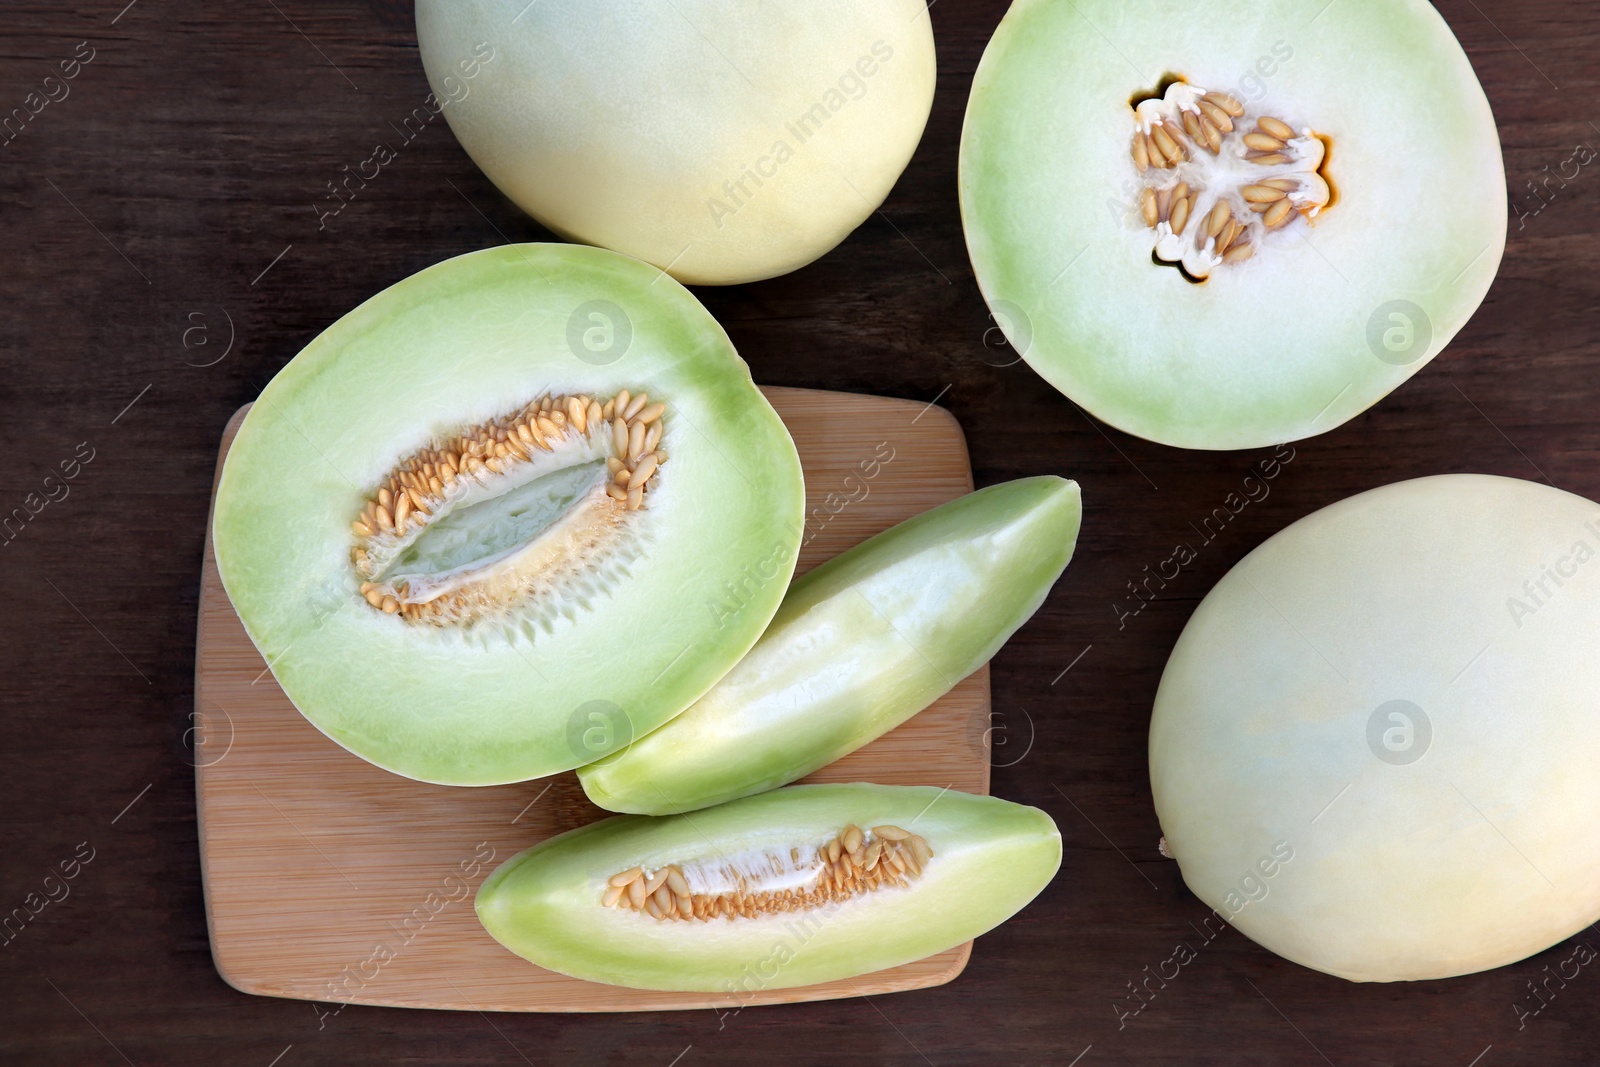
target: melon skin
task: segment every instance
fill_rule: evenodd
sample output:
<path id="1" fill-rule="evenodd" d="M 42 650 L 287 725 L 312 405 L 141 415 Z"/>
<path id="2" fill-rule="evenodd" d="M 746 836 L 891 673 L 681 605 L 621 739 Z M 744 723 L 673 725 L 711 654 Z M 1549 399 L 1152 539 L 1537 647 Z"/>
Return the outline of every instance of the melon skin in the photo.
<path id="1" fill-rule="evenodd" d="M 787 784 L 872 741 L 926 707 L 990 658 L 1038 608 L 1071 559 L 1083 512 L 1077 483 L 1045 475 L 999 484 L 956 499 L 881 533 L 796 579 L 762 639 L 715 687 L 681 715 L 607 759 L 578 771 L 589 799 L 610 810 L 658 815 L 701 808 Z"/>
<path id="2" fill-rule="evenodd" d="M 1045 811 L 995 798 L 936 788 L 861 784 L 792 786 L 679 817 L 616 816 L 549 839 L 506 861 L 482 884 L 476 899 L 477 916 L 496 941 L 539 966 L 588 981 L 650 989 L 728 993 L 735 996 L 847 978 L 924 958 L 987 932 L 1020 910 L 1049 883 L 1061 866 L 1060 834 Z M 864 828 L 890 822 L 927 837 L 935 854 L 919 878 L 906 888 L 884 888 L 819 910 L 706 921 L 660 921 L 636 911 L 601 906 L 609 876 L 636 866 L 657 867 L 695 857 L 713 858 L 753 847 L 814 843 L 852 823 Z"/>
<path id="3" fill-rule="evenodd" d="M 602 5 L 566 0 L 419 0 L 417 33 L 425 69 L 453 132 L 481 169 L 512 201 L 564 238 L 609 247 L 649 261 L 689 284 L 734 284 L 781 275 L 821 257 L 876 210 L 910 160 L 929 116 L 936 74 L 933 36 L 924 0 L 774 0 L 756 5 L 727 0 L 614 0 Z M 469 82 L 459 72 L 478 70 Z"/>
<path id="4" fill-rule="evenodd" d="M 1319 0 L 1230 0 L 1185 13 L 1153 0 L 1016 0 L 979 62 L 963 128 L 959 183 L 967 245 L 981 292 L 1014 346 L 1037 373 L 1098 418 L 1141 438 L 1190 449 L 1258 448 L 1328 432 L 1377 403 L 1441 352 L 1481 303 L 1499 267 L 1508 227 L 1504 168 L 1493 115 L 1469 62 L 1441 16 L 1424 0 L 1341 0 L 1318 16 Z M 1291 121 L 1331 138 L 1330 173 L 1337 199 L 1305 235 L 1196 285 L 1151 262 L 1151 238 L 1135 217 L 1136 187 L 1128 158 L 1131 93 L 1153 89 L 1169 71 L 1201 86 L 1254 99 L 1240 84 L 1265 57 L 1275 68 L 1260 100 Z M 1383 342 L 1385 331 L 1408 324 L 1415 349 L 1394 356 Z"/>
<path id="5" fill-rule="evenodd" d="M 794 443 L 718 324 L 691 294 L 647 264 L 599 248 L 530 244 L 482 250 L 439 263 L 379 293 L 327 328 L 273 378 L 241 424 L 221 474 L 212 520 L 216 559 L 224 586 L 244 625 L 284 691 L 306 718 L 340 745 L 380 767 L 421 781 L 457 785 L 495 785 L 544 776 L 592 761 L 681 712 L 747 652 L 780 604 L 803 534 L 804 483 Z M 548 392 L 610 393 L 645 390 L 670 404 L 661 447 L 671 454 L 642 525 L 637 559 L 619 561 L 560 606 L 553 626 L 508 635 L 490 624 L 462 630 L 410 625 L 374 610 L 362 599 L 351 559 L 350 521 L 397 459 L 439 435 L 500 415 Z M 581 339 L 607 320 L 611 350 L 590 351 Z M 731 584 L 741 598 L 718 597 Z"/>
<path id="6" fill-rule="evenodd" d="M 1600 505 L 1546 486 L 1497 476 L 1449 475 L 1399 483 L 1351 497 L 1291 525 L 1243 559 L 1203 600 L 1174 649 L 1157 693 L 1150 735 L 1150 774 L 1161 828 L 1191 890 L 1243 933 L 1289 960 L 1354 981 L 1420 980 L 1467 974 L 1515 962 L 1557 943 L 1600 920 L 1600 657 Z"/>

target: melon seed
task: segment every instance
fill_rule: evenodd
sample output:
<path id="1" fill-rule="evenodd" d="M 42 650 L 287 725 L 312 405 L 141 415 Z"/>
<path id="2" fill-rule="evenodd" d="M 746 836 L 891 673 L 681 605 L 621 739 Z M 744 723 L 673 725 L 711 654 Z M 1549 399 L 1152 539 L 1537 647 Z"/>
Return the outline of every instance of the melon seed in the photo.
<path id="1" fill-rule="evenodd" d="M 1145 227 L 1155 232 L 1156 258 L 1165 263 L 1181 263 L 1192 279 L 1202 279 L 1223 264 L 1241 263 L 1266 247 L 1262 239 L 1298 220 L 1313 221 L 1331 203 L 1331 190 L 1321 171 L 1326 159 L 1326 145 L 1308 129 L 1301 135 L 1291 124 L 1271 114 L 1258 113 L 1235 97 L 1176 81 L 1162 97 L 1137 103 L 1130 155 L 1140 187 L 1135 207 Z M 1234 222 L 1240 230 L 1228 232 Z"/>
<path id="2" fill-rule="evenodd" d="M 725 862 L 714 870 L 702 865 L 693 883 L 680 865 L 668 864 L 649 871 L 639 865 L 609 877 L 601 897 L 601 905 L 637 911 L 659 921 L 755 918 L 765 915 L 804 910 L 869 894 L 885 887 L 905 887 L 920 874 L 934 854 L 926 839 L 894 825 L 877 826 L 867 833 L 851 823 L 809 855 L 797 847 L 789 847 L 786 858 L 778 852 L 767 852 L 754 862 Z M 767 879 L 782 879 L 786 885 L 762 888 Z"/>
<path id="3" fill-rule="evenodd" d="M 492 487 L 498 479 L 515 476 L 524 465 L 551 462 L 540 457 L 583 442 L 607 445 L 607 484 L 594 503 L 609 512 L 586 517 L 594 529 L 615 528 L 627 513 L 644 508 L 667 456 L 654 447 L 661 441 L 665 403 L 649 403 L 648 393 L 623 391 L 605 401 L 583 395 L 546 395 L 509 414 L 458 431 L 403 458 L 365 500 L 349 527 L 356 541 L 350 556 L 361 582 L 361 596 L 376 610 L 411 621 L 445 625 L 466 623 L 511 606 L 542 584 L 538 576 L 509 565 L 506 559 L 458 575 L 445 589 L 421 588 L 414 595 L 405 583 L 384 581 L 382 571 L 476 487 Z M 571 546 L 542 562 L 554 576 L 577 568 Z"/>
<path id="4" fill-rule="evenodd" d="M 1294 137 L 1293 129 L 1276 118 L 1268 116 L 1264 116 L 1258 119 L 1258 126 L 1266 133 L 1282 141 L 1286 142 Z"/>

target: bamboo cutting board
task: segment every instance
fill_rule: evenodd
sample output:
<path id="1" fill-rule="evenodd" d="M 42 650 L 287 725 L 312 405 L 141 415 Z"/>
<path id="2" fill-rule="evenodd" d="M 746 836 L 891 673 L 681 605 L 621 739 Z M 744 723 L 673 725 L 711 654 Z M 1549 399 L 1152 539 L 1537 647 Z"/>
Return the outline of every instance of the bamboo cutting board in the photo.
<path id="1" fill-rule="evenodd" d="M 208 531 L 200 600 L 194 736 L 200 849 L 212 953 L 221 977 L 242 992 L 325 1002 L 329 1011 L 344 1003 L 474 1010 L 535 1011 L 613 1011 L 740 1007 L 884 993 L 940 985 L 962 972 L 971 942 L 923 960 L 850 980 L 791 989 L 715 994 L 640 991 L 584 982 L 535 967 L 497 944 L 476 921 L 472 898 L 479 884 L 501 861 L 548 837 L 607 815 L 588 802 L 574 774 L 489 789 L 433 786 L 392 775 L 345 751 L 307 722 L 279 689 L 229 603 L 218 576 Z M 973 489 L 963 432 L 948 411 L 916 402 L 833 392 L 770 387 L 764 391 L 793 434 L 806 473 L 807 521 L 797 574 L 888 527 Z M 986 666 L 903 726 L 805 780 L 928 785 L 986 794 L 989 787 L 989 680 Z M 239 410 L 225 429 L 217 473 L 246 409 Z"/>

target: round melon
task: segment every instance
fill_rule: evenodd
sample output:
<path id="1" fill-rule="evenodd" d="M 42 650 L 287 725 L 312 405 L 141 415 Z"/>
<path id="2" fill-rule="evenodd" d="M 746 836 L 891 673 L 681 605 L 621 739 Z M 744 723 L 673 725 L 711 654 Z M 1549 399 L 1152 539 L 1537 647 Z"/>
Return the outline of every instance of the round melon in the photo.
<path id="1" fill-rule="evenodd" d="M 1497 476 L 1449 475 L 1399 483 L 1351 497 L 1293 524 L 1248 555 L 1208 594 L 1182 633 L 1160 683 L 1150 733 L 1150 771 L 1161 828 L 1190 888 L 1226 921 L 1270 950 L 1307 966 L 1355 981 L 1419 980 L 1466 974 L 1511 963 L 1555 944 L 1600 917 L 1600 561 L 1600 505 L 1546 486 Z"/>
<path id="2" fill-rule="evenodd" d="M 373 297 L 329 327 L 278 373 L 244 419 L 222 471 L 212 523 L 217 567 L 233 605 L 286 694 L 314 725 L 359 756 L 402 775 L 440 784 L 483 785 L 525 780 L 592 762 L 662 724 L 698 698 L 751 647 L 779 606 L 802 536 L 803 481 L 794 444 L 720 327 L 688 291 L 647 264 L 602 249 L 557 245 L 513 245 L 465 255 L 429 268 Z"/>
<path id="3" fill-rule="evenodd" d="M 761 5 L 718 0 L 611 0 L 603 5 L 564 0 L 419 0 L 416 10 L 419 45 L 426 73 L 453 131 L 472 158 L 504 193 L 543 224 L 566 238 L 616 249 L 658 265 L 686 283 L 727 285 L 791 272 L 825 254 L 876 210 L 912 157 L 930 112 L 936 72 L 933 36 L 924 0 L 771 0 Z"/>
<path id="4" fill-rule="evenodd" d="M 1152 0 L 1016 0 L 977 69 L 962 136 L 959 186 L 968 247 L 979 287 L 1014 348 L 1042 377 L 1092 414 L 1134 435 L 1176 446 L 1207 449 L 1259 447 L 1327 432 L 1369 408 L 1438 354 L 1480 305 L 1499 266 L 1507 229 L 1505 180 L 1496 127 L 1482 88 L 1445 22 L 1425 0 L 1350 0 L 1310 6 L 1300 0 L 1227 0 L 1190 11 Z"/>

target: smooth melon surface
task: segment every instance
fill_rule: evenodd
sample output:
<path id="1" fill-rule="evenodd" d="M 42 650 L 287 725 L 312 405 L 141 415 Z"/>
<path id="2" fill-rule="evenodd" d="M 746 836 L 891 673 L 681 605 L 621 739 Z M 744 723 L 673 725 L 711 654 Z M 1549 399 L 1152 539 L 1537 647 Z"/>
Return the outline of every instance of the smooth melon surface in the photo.
<path id="1" fill-rule="evenodd" d="M 719 326 L 687 291 L 649 265 L 607 251 L 579 246 L 515 245 L 468 254 L 436 265 L 374 296 L 320 334 L 270 382 L 242 424 L 221 475 L 213 524 L 218 569 L 234 606 L 289 698 L 333 740 L 382 767 L 424 781 L 474 785 L 525 780 L 590 762 L 681 712 L 747 651 L 776 610 L 794 563 L 802 528 L 803 482 L 793 442 Z M 362 598 L 352 560 L 351 524 L 369 493 L 401 456 L 466 426 L 504 414 L 548 392 L 611 395 L 624 386 L 667 403 L 661 447 L 670 454 L 620 552 L 555 599 L 538 600 L 536 614 L 460 627 L 416 625 L 374 609 Z M 708 607 L 727 582 L 744 589 L 743 598 Z"/>
<path id="2" fill-rule="evenodd" d="M 507 948 L 545 968 L 587 980 L 643 988 L 729 992 L 813 984 L 898 965 L 944 950 L 989 930 L 1025 906 L 1054 877 L 1062 859 L 1059 835 L 1050 816 L 1036 808 L 937 788 L 852 784 L 791 786 L 683 816 L 621 816 L 597 822 L 543 842 L 507 861 L 486 880 L 477 895 L 477 912 L 486 929 Z M 804 855 L 851 823 L 866 828 L 887 823 L 923 835 L 934 855 L 910 886 L 884 888 L 818 908 L 731 919 L 661 921 L 636 910 L 602 906 L 608 878 L 629 868 L 702 863 L 712 867 L 771 851 L 782 856 L 795 847 Z"/>
<path id="3" fill-rule="evenodd" d="M 1443 978 L 1505 965 L 1544 949 L 1600 919 L 1600 561 L 1600 505 L 1546 486 L 1497 476 L 1451 475 L 1398 483 L 1347 499 L 1295 523 L 1248 555 L 1204 598 L 1171 654 L 1156 700 L 1150 738 L 1150 771 L 1161 828 L 1190 888 L 1242 932 L 1287 959 L 1355 981 Z"/>
<path id="4" fill-rule="evenodd" d="M 1308 437 L 1340 425 L 1384 397 L 1442 350 L 1483 300 L 1502 257 L 1507 223 L 1504 171 L 1494 119 L 1470 64 L 1442 18 L 1423 0 L 1230 0 L 1190 11 L 1152 0 L 1017 0 L 991 41 L 976 74 L 963 132 L 959 190 L 968 246 L 980 288 L 1015 348 L 1039 374 L 1094 415 L 1139 437 L 1187 448 L 1250 448 Z M 1139 218 L 1140 177 L 1130 159 L 1131 99 L 1156 90 L 1171 76 L 1240 98 L 1250 108 L 1317 131 L 1331 148 L 1325 166 L 1336 200 L 1310 224 L 1301 220 L 1275 234 L 1252 259 L 1213 272 L 1202 285 L 1152 261 L 1152 233 Z"/>
<path id="5" fill-rule="evenodd" d="M 913 155 L 930 111 L 936 74 L 933 35 L 924 0 L 772 0 L 757 5 L 733 0 L 613 0 L 601 5 L 568 0 L 419 0 L 416 25 L 424 65 L 450 126 L 472 158 L 505 194 L 542 223 L 568 238 L 609 247 L 654 263 L 690 284 L 729 284 L 766 278 L 796 269 L 829 251 L 879 207 Z M 458 74 L 464 68 L 478 71 L 469 83 Z"/>
<path id="6" fill-rule="evenodd" d="M 660 815 L 699 808 L 786 784 L 864 745 L 919 712 L 992 657 L 1011 634 L 1034 614 L 1072 556 L 1083 511 L 1078 485 L 1058 477 L 1043 476 L 989 486 L 905 521 L 810 571 L 793 583 L 773 621 L 751 652 L 686 712 L 617 754 L 578 771 L 588 797 L 609 810 Z"/>

